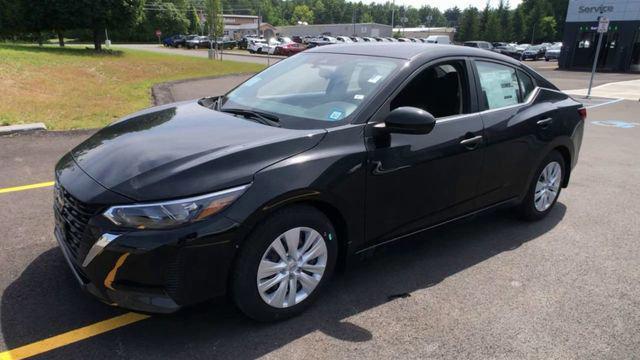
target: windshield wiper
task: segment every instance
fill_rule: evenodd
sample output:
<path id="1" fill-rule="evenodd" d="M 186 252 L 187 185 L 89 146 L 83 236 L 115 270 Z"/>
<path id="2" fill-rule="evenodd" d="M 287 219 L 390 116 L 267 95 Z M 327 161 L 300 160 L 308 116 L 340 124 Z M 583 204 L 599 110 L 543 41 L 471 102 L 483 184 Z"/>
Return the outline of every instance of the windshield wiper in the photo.
<path id="1" fill-rule="evenodd" d="M 233 108 L 229 109 L 222 109 L 219 111 L 233 114 L 242 116 L 248 119 L 256 121 L 263 124 L 276 127 L 280 127 L 279 118 L 273 115 L 264 113 L 257 111 L 245 109 L 240 109 Z"/>

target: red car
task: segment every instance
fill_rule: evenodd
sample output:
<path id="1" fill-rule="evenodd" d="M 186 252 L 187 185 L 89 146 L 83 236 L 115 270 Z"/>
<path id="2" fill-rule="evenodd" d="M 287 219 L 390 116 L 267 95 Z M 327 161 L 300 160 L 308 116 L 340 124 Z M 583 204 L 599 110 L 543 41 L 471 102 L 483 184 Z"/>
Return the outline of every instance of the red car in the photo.
<path id="1" fill-rule="evenodd" d="M 305 45 L 293 42 L 294 43 L 290 43 L 279 45 L 277 46 L 274 51 L 274 55 L 278 55 L 289 56 L 293 55 L 305 50 L 307 48 Z"/>

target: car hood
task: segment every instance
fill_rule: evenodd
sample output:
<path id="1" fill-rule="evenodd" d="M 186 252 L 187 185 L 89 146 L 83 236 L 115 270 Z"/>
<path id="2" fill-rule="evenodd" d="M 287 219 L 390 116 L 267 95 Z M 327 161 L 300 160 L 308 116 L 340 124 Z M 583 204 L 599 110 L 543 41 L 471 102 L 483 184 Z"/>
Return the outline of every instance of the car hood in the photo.
<path id="1" fill-rule="evenodd" d="M 254 174 L 263 168 L 289 157 L 305 151 L 317 145 L 326 133 L 325 129 L 307 130 L 297 130 L 268 126 L 209 109 L 193 101 L 153 108 L 131 115 L 101 130 L 71 151 L 71 155 L 79 167 L 97 182 L 106 188 L 137 201 L 157 200 L 201 194 L 251 182 Z"/>

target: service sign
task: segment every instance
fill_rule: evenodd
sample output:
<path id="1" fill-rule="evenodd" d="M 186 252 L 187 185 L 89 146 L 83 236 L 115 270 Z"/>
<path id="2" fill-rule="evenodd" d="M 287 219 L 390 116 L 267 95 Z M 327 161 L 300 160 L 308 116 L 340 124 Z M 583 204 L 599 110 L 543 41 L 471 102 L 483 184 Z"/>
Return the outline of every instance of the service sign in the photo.
<path id="1" fill-rule="evenodd" d="M 569 0 L 566 22 L 597 22 L 600 17 L 605 16 L 611 21 L 635 21 L 640 20 L 640 2 L 637 0 Z"/>

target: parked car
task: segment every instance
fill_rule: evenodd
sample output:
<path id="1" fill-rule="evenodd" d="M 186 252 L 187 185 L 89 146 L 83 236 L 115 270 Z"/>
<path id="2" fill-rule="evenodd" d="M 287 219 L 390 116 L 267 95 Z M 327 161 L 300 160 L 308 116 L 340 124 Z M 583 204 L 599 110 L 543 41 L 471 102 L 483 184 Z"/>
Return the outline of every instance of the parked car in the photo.
<path id="1" fill-rule="evenodd" d="M 250 41 L 255 39 L 260 40 L 264 40 L 264 37 L 254 36 L 256 35 L 252 36 L 245 36 L 239 41 L 237 45 L 239 49 L 243 50 L 247 50 L 249 45 Z"/>
<path id="2" fill-rule="evenodd" d="M 262 47 L 266 45 L 267 45 L 266 40 L 264 39 L 248 39 L 249 43 L 247 49 L 251 54 L 256 53 L 262 53 Z"/>
<path id="3" fill-rule="evenodd" d="M 377 39 L 376 39 L 372 37 L 363 37 L 361 38 L 365 41 L 363 42 L 377 42 Z"/>
<path id="4" fill-rule="evenodd" d="M 491 43 L 484 41 L 468 41 L 463 43 L 464 46 L 478 48 L 486 50 L 493 50 L 493 47 Z"/>
<path id="5" fill-rule="evenodd" d="M 505 42 L 493 42 L 492 45 L 494 48 L 497 47 L 508 46 L 509 44 Z"/>
<path id="6" fill-rule="evenodd" d="M 536 60 L 544 58 L 546 52 L 546 48 L 544 46 L 540 45 L 529 46 L 521 55 L 521 60 L 524 61 L 530 59 L 535 61 Z"/>
<path id="7" fill-rule="evenodd" d="M 562 43 L 556 43 L 547 48 L 544 57 L 546 62 L 547 61 L 553 60 L 557 60 L 560 58 L 561 52 L 563 46 Z"/>
<path id="8" fill-rule="evenodd" d="M 351 36 L 353 37 L 350 37 L 353 42 L 365 42 L 364 38 L 359 37 L 355 36 Z"/>
<path id="9" fill-rule="evenodd" d="M 348 269 L 346 265 L 377 247 L 498 206 L 511 208 L 525 220 L 540 220 L 551 213 L 578 160 L 586 114 L 584 107 L 527 66 L 499 54 L 465 47 L 427 47 L 404 44 L 318 47 L 276 63 L 223 96 L 183 102 L 144 110 L 105 127 L 65 155 L 56 165 L 54 193 L 55 236 L 72 273 L 84 289 L 108 304 L 139 311 L 167 313 L 227 293 L 244 314 L 261 321 L 281 320 L 304 312 L 325 290 L 337 266 Z M 46 271 L 58 271 L 56 262 Z M 377 291 L 387 293 L 382 282 Z"/>
<path id="10" fill-rule="evenodd" d="M 338 41 L 336 38 L 329 36 L 321 36 L 316 38 L 308 40 L 308 47 L 311 48 L 319 46 L 329 45 L 338 43 Z"/>
<path id="11" fill-rule="evenodd" d="M 174 35 L 163 39 L 163 45 L 166 47 L 178 47 L 183 46 L 185 41 L 186 37 L 185 35 Z"/>
<path id="12" fill-rule="evenodd" d="M 337 42 L 342 43 L 350 43 L 354 42 L 350 37 L 346 36 L 336 36 L 336 38 Z"/>
<path id="13" fill-rule="evenodd" d="M 531 44 L 527 44 L 525 43 L 523 44 L 519 44 L 516 46 L 516 50 L 521 54 L 528 48 L 532 45 Z"/>
<path id="14" fill-rule="evenodd" d="M 221 37 L 223 38 L 218 38 L 214 41 L 213 42 L 213 47 L 219 46 L 218 47 L 218 48 L 227 49 L 232 49 L 236 47 L 237 46 L 237 42 L 227 37 Z"/>
<path id="15" fill-rule="evenodd" d="M 424 42 L 429 43 L 446 44 L 450 44 L 451 42 L 449 36 L 443 35 L 431 35 L 426 38 Z"/>
<path id="16" fill-rule="evenodd" d="M 494 52 L 496 52 L 510 57 L 519 60 L 521 57 L 521 52 L 520 52 L 513 46 L 503 45 L 505 46 L 499 46 L 494 48 Z"/>
<path id="17" fill-rule="evenodd" d="M 305 45 L 293 42 L 292 43 L 282 44 L 275 47 L 273 54 L 276 55 L 289 56 L 294 55 L 307 49 Z"/>
<path id="18" fill-rule="evenodd" d="M 397 38 L 396 40 L 399 42 L 410 42 L 412 41 L 408 38 Z"/>
<path id="19" fill-rule="evenodd" d="M 209 48 L 210 46 L 210 40 L 208 36 L 195 36 L 190 39 L 186 40 L 185 45 L 186 48 L 190 49 Z"/>
<path id="20" fill-rule="evenodd" d="M 374 37 L 374 39 L 378 42 L 390 42 L 387 38 L 383 37 Z"/>
<path id="21" fill-rule="evenodd" d="M 390 42 L 398 42 L 398 39 L 397 39 L 393 37 L 385 37 L 386 40 Z"/>

